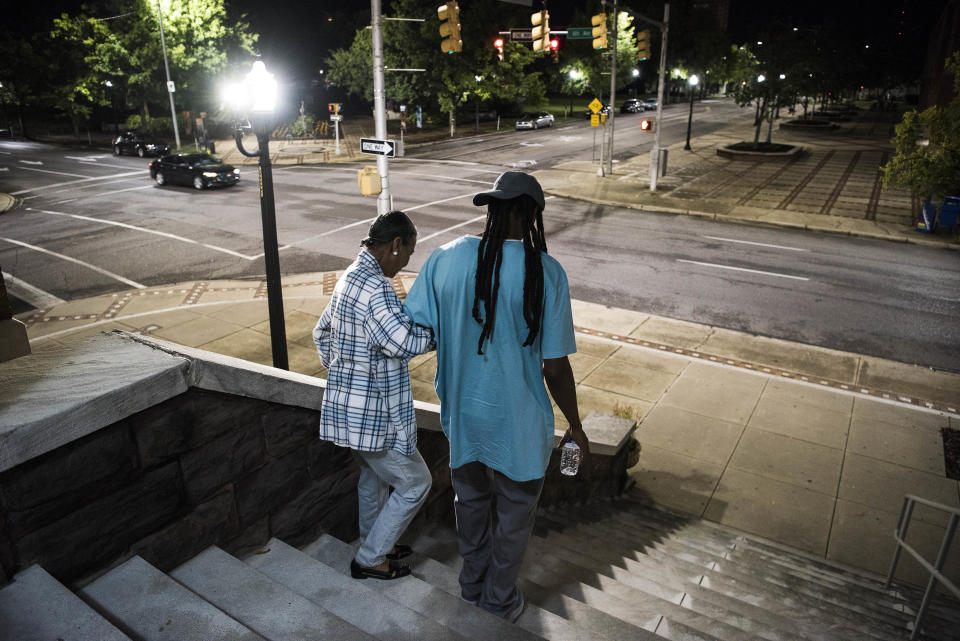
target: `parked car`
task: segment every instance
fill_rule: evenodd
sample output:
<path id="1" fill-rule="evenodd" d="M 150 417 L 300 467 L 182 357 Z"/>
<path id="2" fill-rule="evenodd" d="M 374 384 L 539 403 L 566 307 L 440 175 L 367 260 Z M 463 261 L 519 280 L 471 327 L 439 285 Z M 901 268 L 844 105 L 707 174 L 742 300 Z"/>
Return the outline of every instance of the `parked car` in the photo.
<path id="1" fill-rule="evenodd" d="M 527 129 L 537 129 L 541 127 L 554 127 L 554 115 L 544 112 L 538 112 L 530 114 L 524 114 L 519 117 L 516 122 L 516 130 Z"/>
<path id="2" fill-rule="evenodd" d="M 175 154 L 164 156 L 151 162 L 149 166 L 151 178 L 159 185 L 172 184 L 192 185 L 195 189 L 200 190 L 214 186 L 227 186 L 236 184 L 240 179 L 240 170 L 211 155 L 200 153 L 192 154 Z"/>
<path id="3" fill-rule="evenodd" d="M 655 97 L 649 97 L 643 101 L 644 107 L 647 110 L 656 110 L 658 105 L 657 98 Z"/>
<path id="4" fill-rule="evenodd" d="M 128 131 L 116 137 L 113 141 L 113 146 L 114 154 L 118 156 L 125 154 L 135 154 L 140 157 L 151 156 L 161 156 L 170 152 L 169 146 L 164 142 L 150 138 L 138 133 Z"/>
<path id="5" fill-rule="evenodd" d="M 620 109 L 620 113 L 636 113 L 645 111 L 645 106 L 641 100 L 634 98 L 629 98 L 623 102 Z"/>
<path id="6" fill-rule="evenodd" d="M 610 105 L 603 105 L 603 107 L 598 111 L 598 115 L 603 114 L 609 116 L 610 110 Z M 589 119 L 594 113 L 588 108 L 584 111 L 585 117 Z"/>

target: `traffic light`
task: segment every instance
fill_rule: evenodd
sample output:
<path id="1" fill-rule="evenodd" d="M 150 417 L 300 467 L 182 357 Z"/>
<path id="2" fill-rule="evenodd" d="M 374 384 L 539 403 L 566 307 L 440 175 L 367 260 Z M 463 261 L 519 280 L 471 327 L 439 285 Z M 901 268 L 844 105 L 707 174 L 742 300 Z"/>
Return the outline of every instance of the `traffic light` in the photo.
<path id="1" fill-rule="evenodd" d="M 339 114 L 342 103 L 328 103 L 328 111 L 332 114 Z"/>
<path id="2" fill-rule="evenodd" d="M 648 133 L 652 133 L 654 129 L 654 121 L 651 119 L 642 119 L 641 122 L 641 131 Z"/>
<path id="3" fill-rule="evenodd" d="M 637 33 L 637 57 L 639 61 L 647 60 L 650 56 L 650 29 L 645 29 Z"/>
<path id="4" fill-rule="evenodd" d="M 596 15 L 592 16 L 591 21 L 593 26 L 592 31 L 594 49 L 604 49 L 608 47 L 607 34 L 607 17 L 605 13 L 601 13 Z"/>
<path id="5" fill-rule="evenodd" d="M 554 63 L 558 63 L 559 59 L 559 40 L 556 38 L 552 38 L 549 43 L 549 47 Z"/>
<path id="6" fill-rule="evenodd" d="M 549 12 L 545 10 L 531 15 L 531 23 L 533 26 L 531 33 L 532 39 L 532 47 L 534 52 L 541 52 L 549 50 L 550 43 L 549 30 Z"/>
<path id="7" fill-rule="evenodd" d="M 441 50 L 447 53 L 462 52 L 462 41 L 460 38 L 461 27 L 459 17 L 459 9 L 458 2 L 448 2 L 438 7 L 437 11 L 440 22 L 439 33 L 442 39 L 441 46 Z"/>
<path id="8" fill-rule="evenodd" d="M 504 58 L 504 39 L 499 37 L 494 40 L 494 46 L 498 53 L 498 59 L 503 62 Z"/>

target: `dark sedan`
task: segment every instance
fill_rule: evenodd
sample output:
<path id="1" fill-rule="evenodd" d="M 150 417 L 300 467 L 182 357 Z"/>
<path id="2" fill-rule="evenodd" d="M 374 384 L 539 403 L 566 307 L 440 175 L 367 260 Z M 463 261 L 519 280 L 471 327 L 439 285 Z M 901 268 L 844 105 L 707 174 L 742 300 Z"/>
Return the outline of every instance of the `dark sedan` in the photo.
<path id="1" fill-rule="evenodd" d="M 236 184 L 240 179 L 240 170 L 213 156 L 201 153 L 195 154 L 178 154 L 168 155 L 153 161 L 149 164 L 150 174 L 158 185 L 173 184 L 190 185 L 199 190 L 214 186 L 227 186 Z"/>
<path id="2" fill-rule="evenodd" d="M 151 156 L 161 156 L 169 153 L 170 149 L 168 145 L 160 141 L 149 138 L 135 132 L 126 132 L 116 137 L 113 142 L 113 146 L 114 154 L 118 156 L 125 154 L 134 154 L 140 157 Z"/>

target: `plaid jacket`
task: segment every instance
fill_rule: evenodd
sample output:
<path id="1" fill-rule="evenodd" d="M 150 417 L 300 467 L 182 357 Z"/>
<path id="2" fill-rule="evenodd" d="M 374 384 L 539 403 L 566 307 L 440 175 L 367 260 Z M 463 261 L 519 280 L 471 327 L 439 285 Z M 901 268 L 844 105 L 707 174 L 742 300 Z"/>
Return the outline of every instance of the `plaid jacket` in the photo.
<path id="1" fill-rule="evenodd" d="M 320 438 L 354 450 L 369 451 L 397 450 L 408 455 L 415 451 L 417 442 L 416 422 L 407 363 L 414 356 L 436 349 L 431 330 L 415 325 L 404 312 L 401 304 L 374 257 L 364 249 L 338 280 L 331 299 L 312 333 L 322 362 L 328 371 L 328 380 L 321 408 Z"/>

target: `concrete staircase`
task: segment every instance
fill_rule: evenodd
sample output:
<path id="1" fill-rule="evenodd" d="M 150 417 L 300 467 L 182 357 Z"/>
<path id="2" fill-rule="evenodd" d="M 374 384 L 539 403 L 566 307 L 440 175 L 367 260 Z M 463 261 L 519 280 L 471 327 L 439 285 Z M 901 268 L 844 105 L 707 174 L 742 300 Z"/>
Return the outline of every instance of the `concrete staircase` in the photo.
<path id="1" fill-rule="evenodd" d="M 614 641 L 660 639 L 691 641 L 726 640 L 898 640 L 908 638 L 918 593 L 900 588 L 884 590 L 880 581 L 701 521 L 655 509 L 630 495 L 616 501 L 562 511 L 541 510 L 520 581 L 528 606 L 514 625 L 459 600 L 456 534 L 443 526 L 427 525 L 407 535 L 416 552 L 409 559 L 414 575 L 396 581 L 354 580 L 348 576 L 354 546 L 325 535 L 300 550 L 275 539 L 243 561 L 213 546 L 166 575 L 135 556 L 73 593 L 36 565 L 22 572 L 0 592 L 0 639 L 7 641 L 110 641 L 128 639 L 151 641 L 277 641 L 334 640 L 429 641 L 504 640 Z M 920 638 L 960 640 L 960 610 L 955 602 L 939 600 L 929 614 Z"/>

